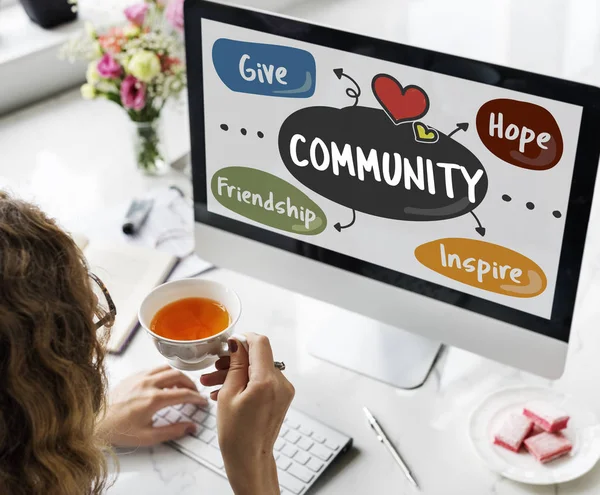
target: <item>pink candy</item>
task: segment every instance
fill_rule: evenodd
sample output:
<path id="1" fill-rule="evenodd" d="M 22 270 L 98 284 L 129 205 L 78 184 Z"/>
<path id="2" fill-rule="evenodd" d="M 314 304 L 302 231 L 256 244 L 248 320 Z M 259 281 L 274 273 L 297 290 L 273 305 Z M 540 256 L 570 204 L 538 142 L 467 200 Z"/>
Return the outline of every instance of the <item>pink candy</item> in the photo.
<path id="1" fill-rule="evenodd" d="M 544 432 L 532 437 L 527 438 L 524 443 L 527 450 L 541 463 L 546 463 L 564 456 L 572 451 L 572 444 L 565 436 L 559 433 L 555 434 Z"/>
<path id="2" fill-rule="evenodd" d="M 496 433 L 494 437 L 494 443 L 514 452 L 518 452 L 520 449 L 523 442 L 533 428 L 533 422 L 524 416 L 516 414 L 511 414 Z"/>
<path id="3" fill-rule="evenodd" d="M 538 401 L 536 401 L 526 405 L 522 413 L 529 418 L 538 426 L 543 430 L 550 433 L 554 433 L 562 430 L 566 428 L 570 417 L 562 410 L 550 404 Z"/>
<path id="4" fill-rule="evenodd" d="M 562 457 L 572 451 L 573 446 L 569 440 L 559 432 L 566 428 L 570 418 L 564 411 L 551 404 L 539 401 L 527 403 L 522 414 L 513 413 L 509 415 L 494 436 L 493 443 L 518 454 L 523 444 L 536 460 L 542 463 L 546 463 Z"/>

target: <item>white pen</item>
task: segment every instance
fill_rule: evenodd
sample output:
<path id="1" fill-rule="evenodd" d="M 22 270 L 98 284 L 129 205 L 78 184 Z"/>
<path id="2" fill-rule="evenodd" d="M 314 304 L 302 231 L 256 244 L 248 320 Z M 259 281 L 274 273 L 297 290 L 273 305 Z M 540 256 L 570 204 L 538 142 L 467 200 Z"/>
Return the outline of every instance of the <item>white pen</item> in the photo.
<path id="1" fill-rule="evenodd" d="M 398 453 L 385 434 L 375 418 L 369 410 L 363 406 L 363 410 L 371 427 L 375 432 L 379 441 L 386 447 L 392 456 L 399 465 L 407 478 L 414 486 L 415 488 L 420 489 L 410 470 Z"/>

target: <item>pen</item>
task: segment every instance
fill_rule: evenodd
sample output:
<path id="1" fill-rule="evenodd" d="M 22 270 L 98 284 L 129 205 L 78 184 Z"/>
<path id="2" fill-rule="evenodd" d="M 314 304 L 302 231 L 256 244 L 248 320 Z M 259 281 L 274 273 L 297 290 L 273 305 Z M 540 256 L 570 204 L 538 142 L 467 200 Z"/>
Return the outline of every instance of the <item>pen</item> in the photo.
<path id="1" fill-rule="evenodd" d="M 408 480 L 418 489 L 419 487 L 410 470 L 389 440 L 373 415 L 365 406 L 363 410 L 371 427 L 375 432 L 379 441 L 384 445 L 401 468 Z"/>

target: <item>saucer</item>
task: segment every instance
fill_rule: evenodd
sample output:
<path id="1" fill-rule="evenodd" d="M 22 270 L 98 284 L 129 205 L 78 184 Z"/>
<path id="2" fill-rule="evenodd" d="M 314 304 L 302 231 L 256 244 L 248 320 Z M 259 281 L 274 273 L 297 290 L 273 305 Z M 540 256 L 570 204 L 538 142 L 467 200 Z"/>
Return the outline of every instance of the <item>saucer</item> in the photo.
<path id="1" fill-rule="evenodd" d="M 600 459 L 600 424 L 595 413 L 572 398 L 547 388 L 525 386 L 504 389 L 490 395 L 477 407 L 470 418 L 469 429 L 469 436 L 477 454 L 489 468 L 504 477 L 519 482 L 534 485 L 549 485 L 568 482 L 580 477 L 590 471 Z M 522 413 L 523 405 L 532 400 L 539 400 L 551 403 L 567 412 L 570 416 L 569 426 L 562 432 L 573 443 L 573 450 L 569 455 L 546 464 L 541 464 L 523 449 L 520 453 L 515 453 L 493 444 L 494 433 L 510 413 Z"/>

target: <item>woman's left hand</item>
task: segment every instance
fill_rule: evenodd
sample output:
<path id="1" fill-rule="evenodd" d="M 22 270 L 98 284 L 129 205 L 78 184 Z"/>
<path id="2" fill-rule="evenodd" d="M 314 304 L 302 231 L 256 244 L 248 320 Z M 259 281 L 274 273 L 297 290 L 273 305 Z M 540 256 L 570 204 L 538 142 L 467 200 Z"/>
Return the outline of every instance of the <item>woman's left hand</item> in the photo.
<path id="1" fill-rule="evenodd" d="M 128 378 L 115 387 L 111 394 L 106 415 L 99 423 L 98 432 L 107 442 L 116 447 L 131 447 L 150 446 L 182 437 L 195 431 L 195 423 L 183 422 L 154 428 L 152 420 L 155 413 L 161 409 L 169 406 L 186 403 L 194 404 L 202 407 L 207 405 L 207 401 L 198 391 L 192 380 L 180 372 L 166 365 L 150 371 L 143 372 Z"/>

